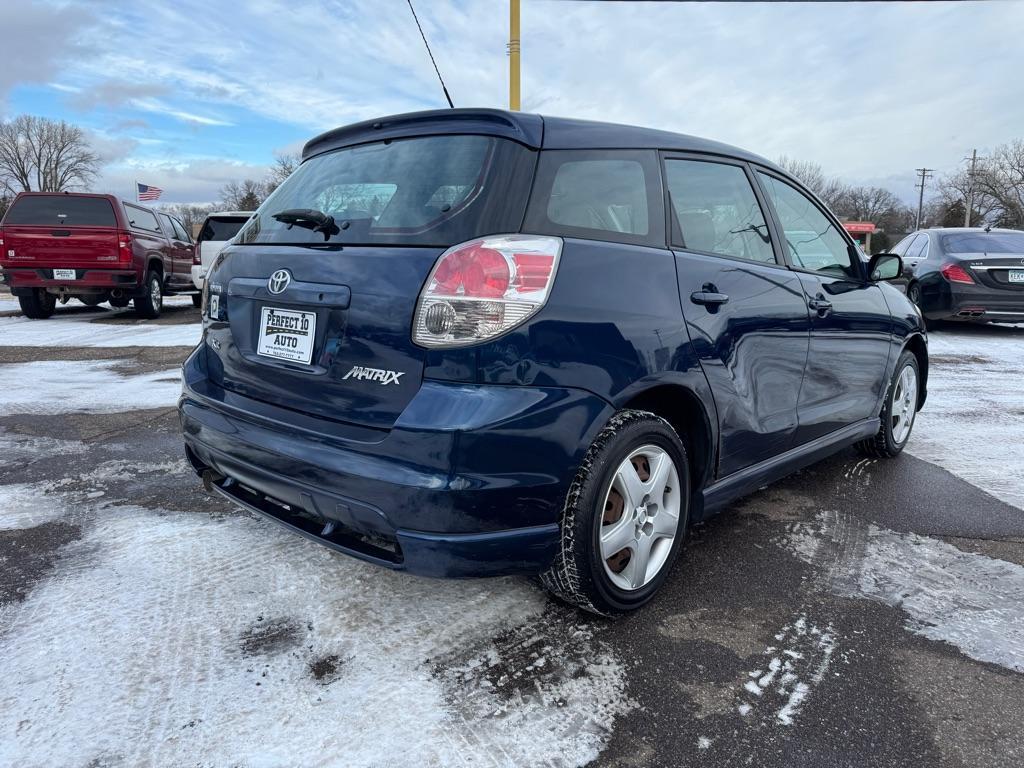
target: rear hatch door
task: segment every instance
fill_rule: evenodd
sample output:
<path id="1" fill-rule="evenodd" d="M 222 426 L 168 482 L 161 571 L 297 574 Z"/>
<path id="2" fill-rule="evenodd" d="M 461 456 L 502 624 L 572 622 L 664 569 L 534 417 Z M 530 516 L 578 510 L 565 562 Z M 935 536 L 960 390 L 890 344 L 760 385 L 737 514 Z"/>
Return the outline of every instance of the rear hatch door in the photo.
<path id="1" fill-rule="evenodd" d="M 67 195 L 34 195 L 18 198 L 4 219 L 4 260 L 12 266 L 84 268 L 110 265 L 118 260 L 118 229 L 113 207 L 109 199 L 102 197 Z"/>
<path id="2" fill-rule="evenodd" d="M 366 143 L 311 156 L 281 185 L 223 251 L 208 276 L 207 354 L 210 380 L 228 390 L 312 416 L 383 429 L 391 427 L 421 386 L 426 351 L 412 343 L 413 319 L 419 295 L 436 260 L 449 247 L 487 234 L 518 231 L 522 223 L 536 155 L 515 141 L 485 135 L 429 135 Z"/>

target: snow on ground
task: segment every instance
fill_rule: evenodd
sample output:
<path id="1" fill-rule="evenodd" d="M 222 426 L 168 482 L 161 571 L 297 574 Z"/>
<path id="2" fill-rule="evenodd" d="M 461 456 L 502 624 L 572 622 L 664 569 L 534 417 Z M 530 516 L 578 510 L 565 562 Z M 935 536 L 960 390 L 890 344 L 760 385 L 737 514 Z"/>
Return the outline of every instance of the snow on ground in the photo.
<path id="1" fill-rule="evenodd" d="M 928 399 L 924 409 L 919 413 L 906 449 L 911 454 L 936 464 L 1014 506 L 1024 509 L 1024 326 L 973 326 L 962 328 L 948 325 L 929 335 L 930 370 Z"/>
<path id="2" fill-rule="evenodd" d="M 870 598 L 904 610 L 908 629 L 927 638 L 952 644 L 969 657 L 1024 673 L 1024 566 L 963 551 L 942 541 L 909 533 L 898 533 L 838 514 L 822 512 L 813 524 L 795 524 L 782 543 L 803 561 L 815 565 L 821 585 L 842 596 Z"/>
<path id="3" fill-rule="evenodd" d="M 18 347 L 62 347 L 195 346 L 200 340 L 202 330 L 197 314 L 195 323 L 172 325 L 159 325 L 142 321 L 130 324 L 115 324 L 90 322 L 104 316 L 90 313 L 62 316 L 56 315 L 46 320 L 30 320 L 22 316 L 0 317 L 0 345 Z"/>
<path id="4" fill-rule="evenodd" d="M 20 305 L 17 299 L 7 294 L 0 294 L 0 313 L 7 312 L 20 312 Z"/>
<path id="5" fill-rule="evenodd" d="M 82 361 L 40 361 L 0 364 L 0 415 L 17 414 L 54 414 L 75 412 L 105 413 L 174 406 L 181 391 L 180 369 L 125 376 L 116 369 L 127 361 L 117 360 L 86 360 Z"/>
<path id="6" fill-rule="evenodd" d="M 64 547 L 57 576 L 38 583 L 24 601 L 0 607 L 0 652 L 6 674 L 0 690 L 0 765 L 330 765 L 367 766 L 471 766 L 583 765 L 596 757 L 609 737 L 615 718 L 635 706 L 625 694 L 625 671 L 588 621 L 568 609 L 553 609 L 545 597 L 525 580 L 437 581 L 396 574 L 334 554 L 272 524 L 242 516 L 221 518 L 114 506 L 87 508 L 69 504 L 68 519 L 87 528 L 83 538 Z"/>

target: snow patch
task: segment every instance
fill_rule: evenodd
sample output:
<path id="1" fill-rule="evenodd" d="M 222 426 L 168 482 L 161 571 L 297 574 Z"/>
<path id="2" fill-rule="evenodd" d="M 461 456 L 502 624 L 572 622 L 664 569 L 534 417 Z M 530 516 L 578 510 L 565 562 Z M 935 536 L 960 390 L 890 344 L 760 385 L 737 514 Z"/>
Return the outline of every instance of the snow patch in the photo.
<path id="1" fill-rule="evenodd" d="M 980 554 L 964 552 L 945 542 L 911 533 L 900 533 L 830 513 L 821 513 L 815 523 L 794 525 L 784 544 L 801 559 L 818 567 L 821 580 L 839 595 L 872 599 L 903 609 L 907 617 L 906 624 L 909 630 L 931 639 L 952 644 L 969 657 L 1024 673 L 1024 567 Z"/>
<path id="2" fill-rule="evenodd" d="M 929 335 L 929 353 L 932 359 L 928 382 L 928 398 L 924 409 L 917 416 L 906 450 L 913 455 L 938 465 L 1010 504 L 1024 510 L 1024 440 L 1024 412 L 1019 385 L 1024 377 L 1024 335 L 1018 328 L 994 327 L 942 330 Z"/>
<path id="3" fill-rule="evenodd" d="M 142 322 L 129 324 L 115 324 L 91 322 L 97 318 L 95 313 L 62 317 L 56 315 L 45 321 L 31 320 L 22 316 L 0 318 L 0 335 L 5 346 L 20 347 L 121 347 L 134 346 L 149 347 L 182 346 L 195 347 L 201 338 L 202 327 L 197 314 L 196 323 L 173 325 L 160 325 Z"/>
<path id="4" fill-rule="evenodd" d="M 32 484 L 22 484 L 0 485 L 0 530 L 9 530 L 30 528 L 60 519 L 66 515 L 67 511 L 61 499 L 57 497 L 46 495 L 46 491 L 53 487 L 47 483 L 34 483 Z"/>
<path id="5" fill-rule="evenodd" d="M 26 363 L 0 364 L 0 391 L 4 392 L 0 404 L 0 415 L 19 414 L 57 414 L 73 412 L 104 413 L 173 406 L 181 392 L 180 369 L 128 376 L 114 370 L 126 361 L 114 360 L 88 360 L 84 361 L 35 361 Z"/>
<path id="6" fill-rule="evenodd" d="M 0 658 L 4 659 L 4 685 L 0 687 L 0 765 L 75 765 L 115 763 L 131 765 L 322 765 L 328 755 L 349 765 L 550 765 L 584 765 L 597 757 L 617 718 L 635 706 L 625 694 L 625 672 L 594 626 L 574 611 L 554 606 L 525 580 L 439 581 L 393 573 L 338 555 L 262 521 L 240 516 L 221 519 L 128 507 L 107 507 L 89 513 L 84 538 L 64 548 L 61 569 L 38 583 L 23 602 L 0 607 Z"/>
<path id="7" fill-rule="evenodd" d="M 779 645 L 766 647 L 763 657 L 768 663 L 747 673 L 749 678 L 743 685 L 743 690 L 757 698 L 741 703 L 736 709 L 745 718 L 757 707 L 770 707 L 775 711 L 774 721 L 786 726 L 792 725 L 814 686 L 821 683 L 831 663 L 836 646 L 834 631 L 830 625 L 823 630 L 809 622 L 803 613 L 774 636 Z"/>

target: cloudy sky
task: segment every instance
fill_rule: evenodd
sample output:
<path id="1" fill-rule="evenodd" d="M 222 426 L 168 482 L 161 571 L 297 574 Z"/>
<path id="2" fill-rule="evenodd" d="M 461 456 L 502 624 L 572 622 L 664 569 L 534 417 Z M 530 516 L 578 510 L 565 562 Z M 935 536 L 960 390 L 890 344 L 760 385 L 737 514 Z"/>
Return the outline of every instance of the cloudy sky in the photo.
<path id="1" fill-rule="evenodd" d="M 1024 2 L 752 4 L 523 0 L 523 106 L 526 110 L 647 125 L 719 139 L 775 159 L 782 154 L 808 159 L 851 181 L 882 184 L 911 200 L 916 167 L 953 171 L 974 146 L 983 151 L 1024 134 Z M 405 0 L 249 0 L 231 3 L 212 0 L 83 1 L 1 0 L 0 28 L 3 32 L 0 109 L 5 117 L 28 113 L 69 120 L 85 127 L 107 162 L 99 187 L 131 196 L 133 179 L 163 187 L 167 201 L 213 201 L 226 180 L 261 176 L 277 151 L 294 151 L 319 131 L 375 116 L 442 106 L 444 101 Z M 507 0 L 413 0 L 457 106 L 507 105 Z"/>

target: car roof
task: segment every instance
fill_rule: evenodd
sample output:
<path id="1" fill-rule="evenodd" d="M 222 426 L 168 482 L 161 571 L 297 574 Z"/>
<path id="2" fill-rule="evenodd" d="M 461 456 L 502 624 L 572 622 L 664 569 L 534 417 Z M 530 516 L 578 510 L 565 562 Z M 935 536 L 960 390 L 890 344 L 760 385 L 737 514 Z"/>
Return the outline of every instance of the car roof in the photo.
<path id="1" fill-rule="evenodd" d="M 919 233 L 936 235 L 949 234 L 976 234 L 999 233 L 1021 233 L 1021 230 L 1005 228 L 961 227 L 933 227 L 919 230 L 915 234 Z"/>
<path id="2" fill-rule="evenodd" d="M 249 219 L 256 211 L 215 211 L 207 214 L 206 218 L 221 217 L 239 217 Z"/>
<path id="3" fill-rule="evenodd" d="M 326 151 L 367 142 L 421 135 L 468 134 L 491 135 L 509 138 L 536 149 L 657 149 L 680 152 L 708 153 L 752 161 L 777 169 L 775 164 L 753 153 L 719 142 L 679 133 L 637 126 L 491 109 L 467 109 L 463 108 L 405 113 L 361 122 L 331 130 L 310 140 L 303 149 L 303 160 Z"/>

